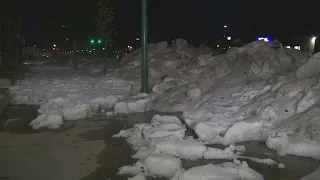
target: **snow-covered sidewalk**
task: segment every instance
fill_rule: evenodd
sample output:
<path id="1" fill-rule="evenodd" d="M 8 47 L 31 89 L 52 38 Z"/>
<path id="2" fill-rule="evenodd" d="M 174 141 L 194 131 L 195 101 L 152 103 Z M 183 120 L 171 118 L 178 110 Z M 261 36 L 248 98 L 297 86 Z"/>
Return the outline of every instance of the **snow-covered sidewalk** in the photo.
<path id="1" fill-rule="evenodd" d="M 12 98 L 12 102 L 16 104 L 36 104 L 41 105 L 39 111 L 40 115 L 33 121 L 29 124 L 36 129 L 46 127 L 52 129 L 56 129 L 63 125 L 63 120 L 75 120 L 87 118 L 99 110 L 113 108 L 116 103 L 126 98 L 131 92 L 133 84 L 124 80 L 111 77 L 92 77 L 80 71 L 75 71 L 71 68 L 67 67 L 43 66 L 32 68 L 30 73 L 27 74 L 25 80 L 22 81 L 21 86 L 10 87 Z"/>

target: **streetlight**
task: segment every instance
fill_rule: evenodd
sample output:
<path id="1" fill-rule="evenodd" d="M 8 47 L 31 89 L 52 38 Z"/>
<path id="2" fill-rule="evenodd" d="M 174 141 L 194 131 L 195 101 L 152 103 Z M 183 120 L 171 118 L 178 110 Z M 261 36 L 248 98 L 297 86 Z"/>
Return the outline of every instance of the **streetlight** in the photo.
<path id="1" fill-rule="evenodd" d="M 227 28 L 229 26 L 225 25 L 224 24 L 224 28 Z"/>
<path id="2" fill-rule="evenodd" d="M 147 28 L 147 0 L 142 0 L 141 3 L 141 47 L 142 45 L 141 52 L 141 93 L 145 93 L 149 94 L 150 92 L 149 88 L 148 71 L 149 70 L 148 65 L 148 51 Z"/>
<path id="3" fill-rule="evenodd" d="M 315 42 L 317 38 L 318 37 L 312 37 L 311 39 L 311 43 L 314 44 L 315 44 Z"/>
<path id="4" fill-rule="evenodd" d="M 140 39 L 141 38 L 136 38 L 136 41 L 139 41 Z"/>
<path id="5" fill-rule="evenodd" d="M 56 47 L 56 44 L 53 44 L 53 47 Z"/>
<path id="6" fill-rule="evenodd" d="M 230 41 L 232 39 L 229 35 L 229 37 L 227 37 L 227 40 Z"/>

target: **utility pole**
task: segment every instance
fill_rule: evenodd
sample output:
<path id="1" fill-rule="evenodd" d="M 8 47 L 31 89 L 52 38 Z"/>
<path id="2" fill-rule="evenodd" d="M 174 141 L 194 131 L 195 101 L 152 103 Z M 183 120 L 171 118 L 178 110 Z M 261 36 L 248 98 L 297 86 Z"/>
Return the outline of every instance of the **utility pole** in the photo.
<path id="1" fill-rule="evenodd" d="M 141 32 L 141 46 L 142 44 L 141 53 L 141 93 L 150 93 L 148 82 L 148 48 L 147 29 L 147 0 L 141 0 L 141 6 L 142 12 L 141 19 L 142 23 Z"/>

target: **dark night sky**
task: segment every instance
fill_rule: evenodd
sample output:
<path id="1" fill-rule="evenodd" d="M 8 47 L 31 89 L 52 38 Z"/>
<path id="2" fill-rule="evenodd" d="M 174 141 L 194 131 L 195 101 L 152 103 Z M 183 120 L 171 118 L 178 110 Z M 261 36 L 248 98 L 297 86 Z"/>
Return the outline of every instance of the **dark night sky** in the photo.
<path id="1" fill-rule="evenodd" d="M 280 38 L 287 35 L 293 34 L 316 35 L 320 34 L 320 24 L 318 18 L 320 14 L 317 10 L 317 0 L 300 1 L 294 0 L 271 0 L 267 1 L 257 0 L 244 0 L 240 1 L 234 0 L 223 1 L 213 0 L 149 0 L 149 37 L 152 41 L 157 40 L 164 40 L 175 37 L 182 37 L 200 42 L 209 44 L 215 40 L 218 35 L 221 35 L 223 29 L 222 25 L 227 23 L 229 32 L 235 35 L 250 36 L 253 38 L 257 35 L 271 35 Z M 96 35 L 95 27 L 92 21 L 95 11 L 95 7 L 96 0 L 29 0 L 25 0 L 23 11 L 24 27 L 29 33 L 32 40 L 39 42 L 51 42 L 58 38 L 62 34 L 61 24 L 67 24 L 72 18 L 75 11 L 79 11 L 78 27 L 77 28 L 78 35 L 83 42 L 87 41 L 86 38 L 91 35 Z M 140 0 L 114 0 L 116 7 L 116 23 L 117 31 L 119 35 L 116 39 L 116 47 L 135 42 L 135 38 L 139 36 L 140 32 Z"/>

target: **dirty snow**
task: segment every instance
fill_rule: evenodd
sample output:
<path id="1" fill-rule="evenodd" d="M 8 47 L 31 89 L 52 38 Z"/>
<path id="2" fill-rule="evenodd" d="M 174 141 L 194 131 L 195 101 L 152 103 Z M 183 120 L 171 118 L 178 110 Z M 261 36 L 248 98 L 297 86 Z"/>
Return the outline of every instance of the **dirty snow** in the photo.
<path id="1" fill-rule="evenodd" d="M 122 59 L 120 68 L 111 71 L 107 76 L 98 78 L 79 72 L 74 72 L 69 68 L 39 67 L 33 68 L 19 87 L 12 87 L 13 103 L 30 104 L 40 104 L 39 115 L 30 125 L 34 128 L 48 127 L 54 129 L 61 127 L 64 121 L 87 118 L 101 109 L 114 109 L 106 114 L 145 112 L 151 110 L 156 110 L 164 112 L 183 112 L 183 120 L 189 128 L 194 130 L 198 139 L 189 138 L 185 137 L 186 126 L 175 117 L 165 117 L 157 116 L 150 123 L 136 124 L 132 129 L 120 131 L 117 137 L 125 137 L 137 152 L 133 157 L 138 159 L 139 165 L 143 166 L 148 169 L 149 174 L 157 174 L 151 167 L 147 167 L 146 161 L 149 157 L 168 156 L 168 162 L 172 163 L 181 176 L 188 171 L 178 170 L 179 164 L 174 158 L 189 159 L 193 160 L 206 157 L 233 159 L 241 156 L 241 152 L 231 148 L 236 143 L 246 141 L 261 141 L 280 155 L 288 154 L 315 158 L 320 160 L 320 122 L 318 118 L 320 114 L 319 101 L 320 84 L 319 80 L 320 72 L 319 53 L 314 55 L 291 49 L 285 49 L 281 43 L 277 41 L 270 42 L 256 41 L 241 47 L 230 48 L 225 54 L 219 54 L 202 45 L 197 49 L 182 39 L 177 39 L 175 44 L 168 46 L 166 42 L 148 45 L 149 67 L 149 76 L 151 95 L 139 94 L 141 77 L 140 61 L 141 55 L 139 50 L 132 53 Z M 230 150 L 219 150 L 205 147 L 209 144 L 218 144 L 229 145 Z M 250 160 L 268 164 L 274 163 L 270 160 L 258 160 L 254 158 L 246 158 Z M 132 168 L 133 175 L 141 174 L 141 170 Z M 221 167 L 212 166 L 203 169 L 217 169 L 220 173 Z M 231 172 L 238 168 L 233 162 Z M 252 173 L 247 177 L 258 177 Z M 169 174 L 160 173 L 168 178 Z"/>

